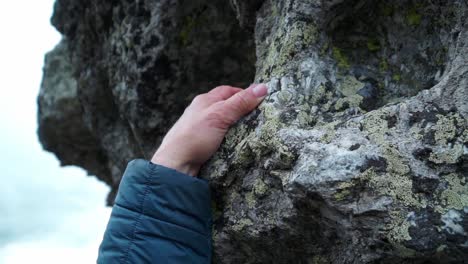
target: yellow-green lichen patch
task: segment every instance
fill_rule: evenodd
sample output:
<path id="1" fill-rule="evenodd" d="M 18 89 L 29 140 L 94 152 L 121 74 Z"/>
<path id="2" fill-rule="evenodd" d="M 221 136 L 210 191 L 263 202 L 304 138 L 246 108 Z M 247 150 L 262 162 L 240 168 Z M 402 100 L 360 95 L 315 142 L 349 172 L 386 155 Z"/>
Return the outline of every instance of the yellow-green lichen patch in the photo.
<path id="1" fill-rule="evenodd" d="M 248 192 L 245 196 L 245 200 L 247 204 L 247 205 L 249 208 L 253 208 L 255 207 L 256 201 L 255 196 L 253 192 Z"/>
<path id="2" fill-rule="evenodd" d="M 420 25 L 422 17 L 421 14 L 419 14 L 416 8 L 417 7 L 412 7 L 414 8 L 409 9 L 407 13 L 406 14 L 406 20 L 408 24 L 412 26 L 416 26 Z"/>
<path id="3" fill-rule="evenodd" d="M 308 127 L 313 120 L 313 118 L 308 114 L 304 111 L 300 111 L 297 116 L 296 119 L 297 117 L 298 122 L 301 127 Z"/>
<path id="4" fill-rule="evenodd" d="M 435 152 L 432 152 L 429 157 L 428 160 L 437 164 L 453 164 L 457 163 L 462 156 L 464 152 L 462 144 L 456 144 L 449 148 L 444 148 Z"/>
<path id="5" fill-rule="evenodd" d="M 364 87 L 364 83 L 363 83 L 358 80 L 353 76 L 347 75 L 349 76 L 345 76 L 338 86 L 339 91 L 345 96 L 351 96 L 356 94 L 358 90 L 359 90 Z"/>
<path id="6" fill-rule="evenodd" d="M 369 138 L 380 146 L 382 158 L 385 159 L 387 165 L 385 172 L 377 173 L 372 168 L 365 171 L 361 177 L 368 179 L 368 185 L 380 195 L 390 196 L 395 204 L 401 206 L 396 206 L 389 212 L 390 220 L 386 227 L 389 231 L 387 235 L 389 240 L 396 246 L 401 247 L 401 254 L 411 253 L 412 252 L 400 243 L 411 239 L 408 230 L 410 224 L 407 219 L 407 215 L 412 208 L 425 208 L 428 203 L 427 198 L 420 194 L 415 194 L 413 190 L 413 181 L 410 174 L 410 168 L 407 159 L 400 154 L 399 149 L 386 139 L 386 135 L 389 131 L 388 127 L 388 123 L 385 117 L 389 115 L 386 111 L 381 110 L 368 114 L 362 122 L 364 130 L 368 132 Z"/>
<path id="7" fill-rule="evenodd" d="M 411 225 L 411 224 L 407 219 L 407 213 L 405 212 L 397 211 L 393 211 L 389 214 L 392 220 L 391 224 L 388 225 L 389 231 L 387 235 L 389 239 L 394 245 L 398 245 L 405 241 L 411 240 L 411 237 L 408 230 Z"/>
<path id="8" fill-rule="evenodd" d="M 257 195 L 264 195 L 268 190 L 268 186 L 260 179 L 256 179 L 256 180 L 253 187 L 253 192 Z"/>
<path id="9" fill-rule="evenodd" d="M 284 105 L 285 105 L 291 102 L 293 98 L 293 93 L 291 91 L 285 90 L 281 90 L 283 91 L 278 92 L 277 97 L 280 103 Z"/>
<path id="10" fill-rule="evenodd" d="M 252 226 L 253 224 L 252 220 L 251 220 L 248 218 L 243 218 L 236 222 L 232 227 L 233 230 L 236 231 L 240 231 L 247 227 Z"/>
<path id="11" fill-rule="evenodd" d="M 392 145 L 386 138 L 386 134 L 389 130 L 387 120 L 384 118 L 389 115 L 384 111 L 376 111 L 376 112 L 368 114 L 363 121 L 363 129 L 368 132 L 370 139 L 379 145 L 381 149 L 382 156 L 386 161 L 387 166 L 386 171 L 383 175 L 376 175 L 370 178 L 370 185 L 382 195 L 388 195 L 392 197 L 394 201 L 407 207 L 420 208 L 424 208 L 427 204 L 427 200 L 422 195 L 413 193 L 413 182 L 411 178 L 408 160 L 402 156 L 396 146 Z"/>
<path id="12" fill-rule="evenodd" d="M 412 126 L 409 131 L 409 135 L 411 135 L 411 137 L 417 140 L 419 140 L 423 139 L 424 136 L 423 135 L 421 132 L 421 128 L 418 126 Z"/>
<path id="13" fill-rule="evenodd" d="M 333 195 L 334 199 L 338 201 L 342 201 L 348 198 L 352 193 L 351 188 L 356 184 L 352 181 L 347 181 L 349 182 L 342 182 L 338 184 L 335 194 Z"/>
<path id="14" fill-rule="evenodd" d="M 244 197 L 246 203 L 249 208 L 254 208 L 256 204 L 257 200 L 257 196 L 261 196 L 265 194 L 268 190 L 268 186 L 260 179 L 256 179 L 253 185 L 252 190 L 246 193 Z"/>
<path id="15" fill-rule="evenodd" d="M 259 106 L 259 108 L 262 112 L 263 115 L 266 120 L 278 119 L 279 113 L 279 111 L 271 104 L 263 104 Z"/>
<path id="16" fill-rule="evenodd" d="M 239 124 L 234 126 L 228 131 L 226 135 L 225 146 L 232 148 L 236 147 L 241 141 L 247 137 L 248 133 L 248 129 L 247 125 L 243 124 Z"/>
<path id="17" fill-rule="evenodd" d="M 245 167 L 253 161 L 254 155 L 254 154 L 249 146 L 249 142 L 253 136 L 251 135 L 250 135 L 245 138 L 235 147 L 234 154 L 232 161 L 233 166 Z"/>
<path id="18" fill-rule="evenodd" d="M 384 157 L 386 158 L 388 167 L 387 166 L 387 171 L 396 173 L 400 175 L 404 175 L 409 173 L 410 169 L 408 165 L 406 160 L 402 160 L 404 158 L 399 155 L 399 151 L 394 147 L 386 145 L 383 149 L 384 149 Z"/>
<path id="19" fill-rule="evenodd" d="M 317 105 L 318 104 L 323 100 L 325 99 L 327 103 L 326 104 L 321 106 L 324 111 L 328 111 L 329 104 L 331 103 L 331 99 L 333 98 L 333 94 L 331 91 L 327 91 L 326 87 L 323 85 L 319 85 L 312 95 L 310 95 L 310 101 L 313 105 Z M 328 103 L 328 108 L 327 106 Z"/>
<path id="20" fill-rule="evenodd" d="M 445 175 L 443 179 L 447 182 L 447 188 L 441 193 L 439 198 L 440 202 L 440 206 L 436 206 L 436 210 L 442 214 L 446 213 L 449 209 L 463 210 L 463 208 L 468 206 L 468 189 L 466 185 L 467 184 L 465 176 L 464 178 L 456 174 L 452 173 L 452 174 Z"/>
<path id="21" fill-rule="evenodd" d="M 267 51 L 264 65 L 276 65 L 270 74 L 270 76 L 277 76 L 282 75 L 285 71 L 284 65 L 291 61 L 291 59 L 303 49 L 308 46 L 313 44 L 317 41 L 318 33 L 316 26 L 313 22 L 295 21 L 290 27 L 283 22 L 278 26 L 278 30 L 274 35 Z M 265 78 L 267 68 L 262 69 L 263 74 L 259 74 Z"/>
<path id="22" fill-rule="evenodd" d="M 385 140 L 385 132 L 388 131 L 388 123 L 386 119 L 387 113 L 383 111 L 376 111 L 368 114 L 362 122 L 363 127 L 366 132 L 367 130 L 367 132 L 372 140 L 379 144 L 388 144 Z"/>
<path id="23" fill-rule="evenodd" d="M 338 99 L 336 103 L 335 104 L 335 110 L 339 111 L 350 107 L 358 107 L 361 103 L 363 99 L 364 98 L 360 95 L 357 94 L 343 98 Z"/>
<path id="24" fill-rule="evenodd" d="M 382 59 L 379 63 L 379 68 L 381 72 L 385 73 L 388 69 L 389 68 L 388 61 L 386 59 Z"/>
<path id="25" fill-rule="evenodd" d="M 330 123 L 325 124 L 321 127 L 324 131 L 325 133 L 320 137 L 320 141 L 324 143 L 329 143 L 335 138 L 336 130 L 336 125 L 340 124 L 339 123 L 339 121 L 335 121 Z"/>
<path id="26" fill-rule="evenodd" d="M 377 39 L 369 39 L 367 42 L 367 47 L 369 51 L 374 52 L 379 51 L 381 47 L 380 44 L 379 40 Z"/>
<path id="27" fill-rule="evenodd" d="M 202 16 L 196 15 L 189 15 L 184 18 L 183 22 L 182 27 L 179 33 L 179 40 L 182 45 L 182 46 L 186 46 L 190 44 L 190 41 L 191 35 L 195 27 L 197 27 L 201 25 L 203 21 Z"/>
<path id="28" fill-rule="evenodd" d="M 338 89 L 344 97 L 343 98 L 339 98 L 335 104 L 335 110 L 341 110 L 348 107 L 358 107 L 361 103 L 364 98 L 360 95 L 356 93 L 364 87 L 364 83 L 359 81 L 353 76 L 345 76 L 338 86 Z"/>
<path id="29" fill-rule="evenodd" d="M 278 138 L 277 138 L 276 134 L 284 125 L 277 119 L 270 119 L 261 125 L 258 131 L 258 138 L 260 142 L 256 142 L 263 146 L 271 145 L 269 146 L 271 146 L 278 142 Z"/>
<path id="30" fill-rule="evenodd" d="M 463 119 L 457 115 L 456 116 L 452 115 L 446 116 L 441 115 L 437 115 L 438 120 L 435 126 L 435 131 L 434 138 L 438 144 L 445 145 L 449 141 L 450 141 L 455 138 L 457 127 L 456 129 L 455 122 L 463 122 Z"/>
<path id="31" fill-rule="evenodd" d="M 460 158 L 464 153 L 464 147 L 463 145 L 466 140 L 465 138 L 467 133 L 466 129 L 466 120 L 458 114 L 450 114 L 446 116 L 442 115 L 437 115 L 438 120 L 434 128 L 434 139 L 438 148 L 436 148 L 434 152 L 431 153 L 429 160 L 437 164 L 447 163 L 448 164 L 454 164 L 458 162 Z M 457 126 L 464 130 L 462 134 L 457 136 Z"/>
<path id="32" fill-rule="evenodd" d="M 350 65 L 349 60 L 347 56 L 343 54 L 342 50 L 337 47 L 333 47 L 332 52 L 333 57 L 337 63 L 338 67 L 342 69 L 346 70 L 350 68 Z"/>

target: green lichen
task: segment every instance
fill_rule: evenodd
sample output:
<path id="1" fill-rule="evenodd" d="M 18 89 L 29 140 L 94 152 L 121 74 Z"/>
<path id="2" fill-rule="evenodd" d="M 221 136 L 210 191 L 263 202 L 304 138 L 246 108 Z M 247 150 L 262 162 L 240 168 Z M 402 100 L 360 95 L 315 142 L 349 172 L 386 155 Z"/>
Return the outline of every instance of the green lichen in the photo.
<path id="1" fill-rule="evenodd" d="M 354 76 L 346 75 L 339 84 L 338 87 L 339 91 L 345 96 L 351 96 L 356 94 L 359 90 L 365 86 L 365 84 L 356 79 Z"/>
<path id="2" fill-rule="evenodd" d="M 368 133 L 370 139 L 380 146 L 382 158 L 386 161 L 387 167 L 384 172 L 376 173 L 372 168 L 365 171 L 361 177 L 368 179 L 368 184 L 379 195 L 386 196 L 390 196 L 394 202 L 400 206 L 394 206 L 390 213 L 390 220 L 386 227 L 389 231 L 387 235 L 389 240 L 397 247 L 401 247 L 401 254 L 411 253 L 411 250 L 405 248 L 401 243 L 411 239 L 408 230 L 410 224 L 406 219 L 409 212 L 410 208 L 425 208 L 429 203 L 427 199 L 420 194 L 413 193 L 413 181 L 410 174 L 410 168 L 408 164 L 408 160 L 401 155 L 399 150 L 387 140 L 386 135 L 389 131 L 388 127 L 388 123 L 385 117 L 389 115 L 386 111 L 382 110 L 371 113 L 362 121 L 364 130 Z"/>
<path id="3" fill-rule="evenodd" d="M 277 135 L 278 131 L 285 125 L 280 121 L 279 116 L 280 112 L 271 104 L 265 104 L 260 107 L 263 115 L 263 122 L 259 124 L 256 130 L 252 131 L 241 139 L 231 140 L 234 142 L 239 142 L 238 144 L 233 146 L 235 149 L 232 161 L 232 165 L 246 167 L 256 160 L 260 160 L 269 154 L 274 153 L 276 158 L 275 161 L 284 166 L 290 166 L 295 161 L 296 157 L 289 149 L 279 138 Z M 235 134 L 231 136 L 239 136 Z"/>
<path id="4" fill-rule="evenodd" d="M 268 186 L 260 179 L 256 179 L 256 180 L 253 187 L 253 192 L 257 195 L 264 195 L 268 190 Z"/>
<path id="5" fill-rule="evenodd" d="M 339 68 L 344 69 L 346 70 L 350 68 L 350 65 L 349 60 L 347 56 L 343 54 L 342 50 L 337 47 L 333 47 L 332 52 L 333 57 L 336 61 L 338 65 Z"/>
<path id="6" fill-rule="evenodd" d="M 232 229 L 235 231 L 240 231 L 249 226 L 252 226 L 253 224 L 252 220 L 247 218 L 244 218 L 237 221 L 237 223 L 232 226 Z"/>
<path id="7" fill-rule="evenodd" d="M 428 159 L 428 160 L 437 164 L 456 164 L 464 154 L 463 145 L 457 143 L 450 147 L 439 149 L 431 153 Z"/>
<path id="8" fill-rule="evenodd" d="M 269 76 L 278 76 L 284 74 L 285 70 L 284 65 L 290 62 L 292 58 L 306 47 L 315 43 L 316 43 L 318 36 L 317 26 L 312 22 L 296 21 L 290 25 L 291 26 L 283 24 L 278 27 L 279 28 L 272 38 L 271 44 L 269 45 L 264 65 L 269 68 L 263 68 L 263 72 L 262 76 L 267 77 L 266 73 L 269 69 L 273 69 Z M 274 64 L 275 68 L 270 68 Z"/>
<path id="9" fill-rule="evenodd" d="M 367 47 L 369 51 L 374 52 L 375 52 L 381 49 L 380 43 L 378 39 L 369 39 L 367 42 Z"/>
<path id="10" fill-rule="evenodd" d="M 457 115 L 452 114 L 448 116 L 446 116 L 438 114 L 437 116 L 438 120 L 434 128 L 435 130 L 434 138 L 437 143 L 441 145 L 445 145 L 455 137 L 457 129 L 455 122 L 462 121 L 463 121 L 463 119 Z"/>
<path id="11" fill-rule="evenodd" d="M 335 110 L 341 110 L 348 107 L 357 107 L 362 103 L 363 97 L 357 93 L 360 89 L 364 87 L 364 83 L 359 81 L 353 76 L 345 76 L 338 86 L 338 89 L 344 97 L 343 98 L 339 98 L 335 104 Z"/>
<path id="12" fill-rule="evenodd" d="M 313 105 L 317 105 L 325 99 L 328 102 L 326 103 L 331 103 L 331 99 L 332 99 L 334 95 L 332 92 L 328 91 L 324 85 L 319 85 L 311 96 L 310 99 L 311 104 Z M 322 106 L 322 108 L 324 111 L 328 111 L 328 110 L 327 106 Z"/>
<path id="13" fill-rule="evenodd" d="M 307 46 L 313 44 L 317 42 L 318 34 L 317 28 L 316 28 L 315 24 L 311 23 L 306 23 L 308 24 L 304 25 L 302 29 L 304 42 L 303 43 L 304 46 Z M 299 30 L 301 30 L 300 27 Z"/>
<path id="14" fill-rule="evenodd" d="M 197 24 L 197 21 L 194 16 L 186 16 L 183 23 L 182 27 L 179 33 L 179 39 L 180 43 L 184 46 L 186 46 L 189 44 L 190 40 L 190 35 L 192 31 Z"/>
<path id="15" fill-rule="evenodd" d="M 352 193 L 351 188 L 356 184 L 352 181 L 348 181 L 350 182 L 342 182 L 338 184 L 337 189 L 334 195 L 333 196 L 335 200 L 340 201 L 346 200 Z"/>
<path id="16" fill-rule="evenodd" d="M 463 144 L 465 140 L 463 138 L 463 133 L 461 136 L 457 136 L 457 128 L 466 129 L 466 120 L 458 114 L 452 113 L 446 116 L 442 115 L 437 115 L 438 120 L 434 127 L 434 138 L 439 148 L 437 148 L 430 154 L 429 160 L 435 163 L 440 164 L 446 163 L 449 164 L 453 164 L 457 163 L 462 156 L 464 152 L 464 148 Z M 453 144 L 449 145 L 450 141 Z M 458 141 L 457 138 L 461 138 Z"/>
<path id="17" fill-rule="evenodd" d="M 320 141 L 324 143 L 329 143 L 335 138 L 336 130 L 336 125 L 340 124 L 339 123 L 339 121 L 332 121 L 334 122 L 324 124 L 322 127 L 323 128 L 325 133 L 320 137 Z"/>
<path id="18" fill-rule="evenodd" d="M 381 72 L 385 72 L 387 71 L 389 67 L 388 63 L 386 59 L 382 59 L 379 63 L 379 68 Z"/>
<path id="19" fill-rule="evenodd" d="M 364 98 L 360 95 L 356 94 L 357 95 L 354 95 L 343 98 L 338 99 L 336 103 L 335 104 L 335 110 L 339 111 L 350 107 L 358 107 L 361 103 L 363 99 Z"/>
<path id="20" fill-rule="evenodd" d="M 291 102 L 293 98 L 293 93 L 291 91 L 285 90 L 281 90 L 283 91 L 278 92 L 277 97 L 280 103 L 284 105 L 285 105 Z"/>
<path id="21" fill-rule="evenodd" d="M 409 208 L 414 206 L 421 207 L 425 206 L 413 197 L 411 187 L 412 189 L 412 181 L 408 176 L 391 173 L 383 173 L 383 175 L 376 173 L 374 169 L 368 169 L 358 176 L 358 178 L 366 182 L 375 190 L 377 195 L 393 197 L 392 198 L 394 202 L 404 205 L 404 208 Z M 394 209 L 389 211 L 390 221 L 386 224 L 385 229 L 389 231 L 385 235 L 395 247 L 401 249 L 400 255 L 404 254 L 404 252 L 407 252 L 405 247 L 401 243 L 405 241 L 412 240 L 408 230 L 411 224 L 408 222 L 407 218 L 408 210 L 402 210 Z"/>
<path id="22" fill-rule="evenodd" d="M 249 208 L 253 208 L 255 207 L 256 201 L 255 196 L 253 192 L 248 192 L 245 196 L 245 200 L 247 204 L 247 205 Z"/>
<path id="23" fill-rule="evenodd" d="M 397 245 L 401 245 L 401 242 L 411 240 L 411 237 L 408 230 L 411 225 L 407 220 L 406 218 L 407 214 L 406 212 L 396 211 L 392 211 L 390 214 L 392 221 L 390 225 L 388 225 L 389 231 L 387 234 L 387 236 L 394 246 Z"/>
<path id="24" fill-rule="evenodd" d="M 379 176 L 372 177 L 369 182 L 373 188 L 382 195 L 387 195 L 392 197 L 394 201 L 407 208 L 423 208 L 427 206 L 427 201 L 425 197 L 418 194 L 414 194 L 413 190 L 413 182 L 410 175 L 410 169 L 405 159 L 401 156 L 396 148 L 388 144 L 383 143 L 382 147 L 383 151 L 383 157 L 387 163 L 387 167 L 386 172 Z"/>
<path id="25" fill-rule="evenodd" d="M 368 114 L 362 123 L 363 127 L 367 132 L 371 138 L 373 140 L 378 143 L 385 143 L 385 133 L 388 129 L 388 123 L 385 117 L 389 114 L 384 111 L 376 111 Z"/>
<path id="26" fill-rule="evenodd" d="M 248 133 L 249 133 L 247 125 L 243 124 L 239 124 L 235 126 L 234 126 L 228 131 L 226 136 L 225 145 L 229 147 L 230 148 L 234 148 L 238 145 L 239 145 L 242 140 L 247 137 Z"/>
<path id="27" fill-rule="evenodd" d="M 298 122 L 301 127 L 308 127 L 313 120 L 313 119 L 309 114 L 304 111 L 300 111 L 302 112 L 299 112 L 296 118 L 297 118 Z"/>
<path id="28" fill-rule="evenodd" d="M 446 190 L 442 191 L 439 197 L 440 202 L 439 206 L 436 206 L 436 210 L 442 214 L 446 213 L 448 210 L 452 209 L 459 210 L 463 210 L 464 207 L 468 207 L 468 191 L 466 179 L 465 177 L 461 177 L 454 173 L 443 176 L 444 181 L 448 184 Z"/>
<path id="29" fill-rule="evenodd" d="M 419 14 L 416 8 L 417 7 L 412 7 L 414 8 L 409 9 L 407 13 L 406 14 L 406 20 L 408 24 L 412 26 L 416 26 L 420 25 L 422 17 L 421 14 Z"/>
<path id="30" fill-rule="evenodd" d="M 399 74 L 393 74 L 392 79 L 395 81 L 399 82 L 401 79 L 401 75 Z"/>
<path id="31" fill-rule="evenodd" d="M 334 194 L 334 199 L 338 201 L 342 201 L 347 199 L 351 193 L 349 190 L 343 190 L 341 191 L 340 191 Z"/>
<path id="32" fill-rule="evenodd" d="M 246 167 L 254 161 L 255 156 L 252 150 L 249 145 L 249 140 L 253 137 L 250 135 L 247 137 L 238 144 L 234 150 L 235 155 L 234 156 L 232 160 L 232 164 L 237 167 L 241 168 Z"/>
<path id="33" fill-rule="evenodd" d="M 278 9 L 277 5 L 273 4 L 272 6 L 271 4 L 271 13 L 272 17 L 278 17 L 280 14 L 279 7 Z"/>

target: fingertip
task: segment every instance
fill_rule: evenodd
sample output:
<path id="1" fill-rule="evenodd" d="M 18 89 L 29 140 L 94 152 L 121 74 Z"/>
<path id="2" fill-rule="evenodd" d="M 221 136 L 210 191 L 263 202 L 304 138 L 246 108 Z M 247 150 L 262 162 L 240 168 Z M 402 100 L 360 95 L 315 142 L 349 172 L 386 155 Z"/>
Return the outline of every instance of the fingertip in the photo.
<path id="1" fill-rule="evenodd" d="M 257 98 L 261 98 L 266 96 L 268 93 L 268 89 L 266 85 L 262 83 L 256 85 L 252 88 L 252 92 Z"/>

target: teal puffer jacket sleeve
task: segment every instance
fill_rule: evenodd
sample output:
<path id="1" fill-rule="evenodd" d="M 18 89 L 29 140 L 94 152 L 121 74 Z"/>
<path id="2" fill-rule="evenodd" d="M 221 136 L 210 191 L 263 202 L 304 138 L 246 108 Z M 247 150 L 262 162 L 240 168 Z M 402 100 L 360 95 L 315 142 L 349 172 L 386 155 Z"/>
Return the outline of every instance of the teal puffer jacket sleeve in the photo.
<path id="1" fill-rule="evenodd" d="M 209 187 L 207 181 L 181 173 L 175 170 L 143 160 L 139 159 L 129 163 L 122 179 L 112 212 L 99 250 L 98 263 L 206 263 L 211 263 L 211 204 Z"/>

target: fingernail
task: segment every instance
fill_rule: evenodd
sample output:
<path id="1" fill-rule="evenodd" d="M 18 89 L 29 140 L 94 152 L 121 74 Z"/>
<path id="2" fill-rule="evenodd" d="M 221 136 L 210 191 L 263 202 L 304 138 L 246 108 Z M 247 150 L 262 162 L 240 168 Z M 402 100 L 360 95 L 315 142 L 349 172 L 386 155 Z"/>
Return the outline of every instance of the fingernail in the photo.
<path id="1" fill-rule="evenodd" d="M 258 97 L 263 97 L 267 95 L 268 91 L 267 86 L 264 84 L 259 84 L 255 86 L 254 86 L 252 91 L 255 96 Z"/>

